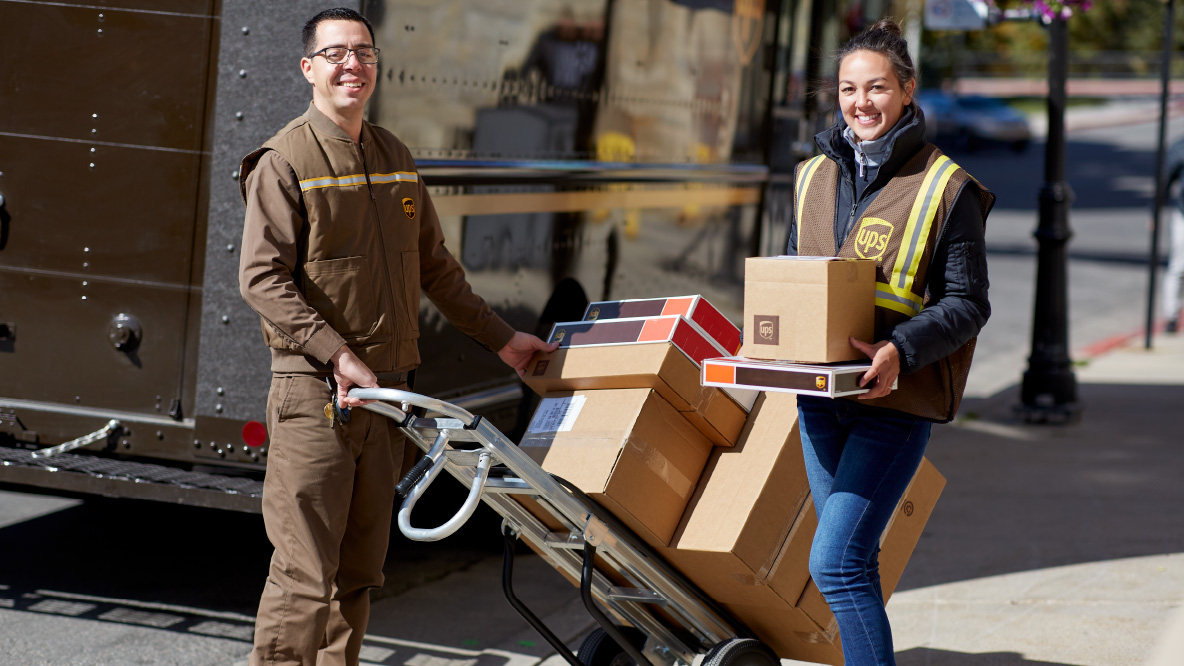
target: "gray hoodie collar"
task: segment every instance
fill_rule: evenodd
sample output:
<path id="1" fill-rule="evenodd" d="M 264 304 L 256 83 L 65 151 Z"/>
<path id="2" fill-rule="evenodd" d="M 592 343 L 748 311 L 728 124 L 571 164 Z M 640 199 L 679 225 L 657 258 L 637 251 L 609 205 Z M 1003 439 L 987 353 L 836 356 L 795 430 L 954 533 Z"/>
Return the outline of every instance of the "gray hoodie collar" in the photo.
<path id="1" fill-rule="evenodd" d="M 850 126 L 845 126 L 842 131 L 842 136 L 854 150 L 854 161 L 858 169 L 858 176 L 866 179 L 866 169 L 869 167 L 878 168 L 889 157 L 892 143 L 888 138 L 888 133 L 874 140 L 868 141 L 860 141 L 854 134 Z"/>

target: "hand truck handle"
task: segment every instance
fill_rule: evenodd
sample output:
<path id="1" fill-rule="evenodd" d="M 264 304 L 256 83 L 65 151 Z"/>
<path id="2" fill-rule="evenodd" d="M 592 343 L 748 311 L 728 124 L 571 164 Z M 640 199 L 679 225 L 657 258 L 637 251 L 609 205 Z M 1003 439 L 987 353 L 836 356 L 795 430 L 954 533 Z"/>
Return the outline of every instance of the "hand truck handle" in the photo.
<path id="1" fill-rule="evenodd" d="M 422 460 L 430 462 L 430 467 L 424 477 L 416 483 L 404 501 L 398 513 L 398 525 L 401 532 L 410 539 L 421 541 L 437 541 L 451 535 L 458 529 L 472 516 L 480 502 L 480 498 L 489 474 L 492 458 L 489 451 L 480 451 L 476 473 L 465 501 L 455 515 L 439 527 L 433 528 L 415 528 L 410 523 L 410 517 L 416 502 L 442 470 L 447 461 L 447 456 L 442 454 L 433 459 L 431 452 Z M 433 452 L 439 445 L 439 438 Z"/>
<path id="2" fill-rule="evenodd" d="M 366 400 L 386 401 L 404 404 L 404 409 L 399 409 L 393 406 L 379 402 L 364 405 L 365 408 L 391 417 L 398 421 L 406 419 L 406 405 L 416 406 L 460 420 L 466 427 L 472 426 L 478 418 L 466 410 L 450 403 L 412 392 L 395 389 L 379 388 L 354 388 L 347 393 L 351 397 Z"/>
<path id="3" fill-rule="evenodd" d="M 425 456 L 419 460 L 397 485 L 395 489 L 396 496 L 401 499 L 406 498 L 411 490 L 436 462 L 432 459 Z"/>

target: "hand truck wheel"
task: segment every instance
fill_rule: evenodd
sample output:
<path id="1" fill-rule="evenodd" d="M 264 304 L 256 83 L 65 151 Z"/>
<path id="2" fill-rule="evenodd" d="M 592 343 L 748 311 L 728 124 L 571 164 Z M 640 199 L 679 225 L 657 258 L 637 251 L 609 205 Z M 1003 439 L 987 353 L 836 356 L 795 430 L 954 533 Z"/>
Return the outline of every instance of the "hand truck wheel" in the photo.
<path id="1" fill-rule="evenodd" d="M 735 638 L 720 643 L 713 647 L 704 657 L 701 666 L 776 666 L 780 665 L 780 660 L 767 645 L 758 640 L 749 638 Z"/>
<path id="2" fill-rule="evenodd" d="M 633 661 L 623 649 L 601 628 L 597 628 L 582 643 L 577 653 L 577 659 L 585 666 L 633 666 Z M 634 627 L 617 627 L 634 648 L 641 650 L 647 640 L 644 633 Z"/>

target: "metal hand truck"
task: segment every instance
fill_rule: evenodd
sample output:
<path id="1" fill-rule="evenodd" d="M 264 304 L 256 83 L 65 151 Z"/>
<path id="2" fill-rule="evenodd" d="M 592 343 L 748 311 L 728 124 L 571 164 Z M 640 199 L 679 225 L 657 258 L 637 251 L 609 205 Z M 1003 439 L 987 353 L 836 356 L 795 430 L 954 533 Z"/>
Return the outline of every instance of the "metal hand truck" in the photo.
<path id="1" fill-rule="evenodd" d="M 375 401 L 364 408 L 394 419 L 409 439 L 426 453 L 399 483 L 395 492 L 405 498 L 398 512 L 398 527 L 409 538 L 422 541 L 441 540 L 463 526 L 482 500 L 501 516 L 504 542 L 503 591 L 511 606 L 572 666 L 623 666 L 631 662 L 640 666 L 690 666 L 698 655 L 705 655 L 698 666 L 779 666 L 779 660 L 772 650 L 657 555 L 630 530 L 582 492 L 544 470 L 486 420 L 452 404 L 415 393 L 393 389 L 354 388 L 349 397 Z M 527 541 L 553 568 L 580 582 L 581 600 L 600 627 L 586 639 L 576 655 L 513 594 L 512 579 L 515 538 Z M 414 528 L 409 520 L 416 501 L 445 469 L 470 490 L 458 513 L 437 528 Z M 565 529 L 556 531 L 511 496 L 528 496 Z M 425 409 L 429 417 L 416 417 L 411 408 Z"/>

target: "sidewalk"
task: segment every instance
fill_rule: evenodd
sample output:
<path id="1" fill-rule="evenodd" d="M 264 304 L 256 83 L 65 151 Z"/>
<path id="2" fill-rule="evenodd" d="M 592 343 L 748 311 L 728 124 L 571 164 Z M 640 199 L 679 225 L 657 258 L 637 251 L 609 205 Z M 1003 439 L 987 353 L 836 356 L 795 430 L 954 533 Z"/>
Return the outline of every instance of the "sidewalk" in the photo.
<path id="1" fill-rule="evenodd" d="M 888 610 L 894 626 L 898 665 L 963 666 L 1118 666 L 1147 664 L 1158 642 L 1166 639 L 1173 610 L 1184 602 L 1184 434 L 1184 337 L 1157 336 L 1152 351 L 1142 349 L 1142 336 L 1096 357 L 1078 369 L 1081 422 L 1063 426 L 1024 425 L 1011 411 L 1019 401 L 1017 387 L 986 399 L 966 401 L 959 422 L 935 430 L 928 455 L 949 482 Z M 1184 663 L 1177 653 L 1171 664 Z"/>
<path id="2" fill-rule="evenodd" d="M 1125 126 L 1135 123 L 1159 121 L 1160 101 L 1158 95 L 1144 97 L 1114 98 L 1098 105 L 1071 106 L 1066 109 L 1064 122 L 1066 131 L 1071 132 L 1115 126 Z M 1047 134 L 1048 117 L 1046 113 L 1029 114 L 1029 123 L 1033 137 L 1043 139 Z M 1168 101 L 1167 113 L 1170 119 L 1184 115 L 1184 98 L 1174 94 Z"/>

